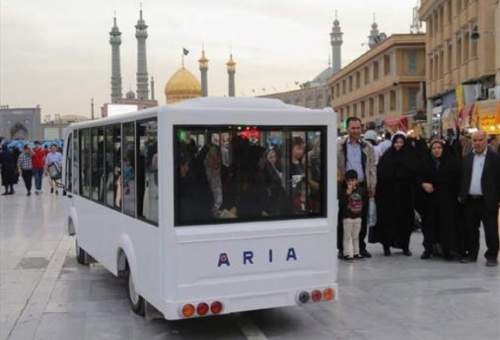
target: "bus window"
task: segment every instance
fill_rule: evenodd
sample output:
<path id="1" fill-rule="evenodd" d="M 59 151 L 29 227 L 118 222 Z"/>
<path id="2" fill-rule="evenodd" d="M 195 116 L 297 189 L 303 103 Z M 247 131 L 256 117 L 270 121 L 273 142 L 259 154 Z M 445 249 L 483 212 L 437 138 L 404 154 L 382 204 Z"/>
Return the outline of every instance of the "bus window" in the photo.
<path id="1" fill-rule="evenodd" d="M 104 138 L 103 127 L 93 128 L 91 130 L 92 141 L 91 164 L 91 171 L 92 175 L 91 180 L 91 187 L 92 199 L 99 202 L 104 202 L 103 196 L 104 190 L 103 191 L 104 173 Z"/>
<path id="2" fill-rule="evenodd" d="M 136 217 L 136 197 L 135 162 L 135 123 L 133 122 L 123 124 L 123 138 L 122 142 L 123 146 L 122 151 L 123 155 L 122 176 L 122 181 L 123 213 Z"/>
<path id="3" fill-rule="evenodd" d="M 322 189 L 325 162 L 321 146 L 325 144 L 326 134 L 322 132 L 324 127 L 293 128 L 244 126 L 234 127 L 179 127 L 175 128 L 176 144 L 175 219 L 176 225 L 186 225 L 273 219 L 284 219 L 326 216 L 326 194 Z"/>
<path id="4" fill-rule="evenodd" d="M 307 211 L 305 207 L 306 201 L 306 173 L 305 169 L 306 165 L 305 151 L 306 147 L 305 142 L 305 132 L 299 132 L 293 131 L 291 135 L 290 167 L 290 171 L 288 179 L 290 195 L 292 202 L 292 210 L 294 214 L 303 214 Z"/>
<path id="5" fill-rule="evenodd" d="M 72 173 L 72 181 L 73 179 L 72 185 L 73 193 L 78 194 L 79 194 L 79 178 L 78 174 L 79 164 L 79 143 L 78 130 L 74 130 L 73 133 L 73 139 L 72 166 L 73 164 Z"/>
<path id="6" fill-rule="evenodd" d="M 157 120 L 153 120 L 139 121 L 136 128 L 137 134 L 137 216 L 153 223 L 158 224 L 158 175 Z"/>
<path id="7" fill-rule="evenodd" d="M 105 167 L 106 171 L 105 178 L 105 203 L 107 206 L 119 209 L 121 208 L 121 125 L 114 125 L 105 127 Z"/>
<path id="8" fill-rule="evenodd" d="M 65 184 L 65 190 L 69 192 L 72 192 L 72 163 L 73 157 L 72 159 L 73 149 L 73 137 L 72 133 L 70 133 L 67 140 L 67 152 L 65 156 L 66 163 Z"/>
<path id="9" fill-rule="evenodd" d="M 80 130 L 80 162 L 81 160 L 80 169 L 80 192 L 83 197 L 90 198 L 90 157 L 91 153 L 90 150 L 91 144 L 90 133 L 90 129 Z"/>
<path id="10" fill-rule="evenodd" d="M 321 209 L 321 189 L 323 185 L 322 181 L 321 150 L 321 132 L 319 131 L 307 132 L 307 180 L 308 178 L 307 187 L 307 208 L 310 213 L 319 213 Z"/>

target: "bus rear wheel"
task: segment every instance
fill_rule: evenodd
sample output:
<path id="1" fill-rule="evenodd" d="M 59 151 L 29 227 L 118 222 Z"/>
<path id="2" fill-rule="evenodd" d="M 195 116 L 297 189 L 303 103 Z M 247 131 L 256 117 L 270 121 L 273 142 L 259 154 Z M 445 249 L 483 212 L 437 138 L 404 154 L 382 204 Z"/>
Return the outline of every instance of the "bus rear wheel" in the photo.
<path id="1" fill-rule="evenodd" d="M 75 237 L 75 242 L 76 258 L 78 263 L 84 265 L 88 265 L 89 263 L 89 257 L 85 250 L 79 246 L 77 237 L 76 239 Z"/>
<path id="2" fill-rule="evenodd" d="M 136 290 L 133 276 L 130 270 L 130 268 L 127 272 L 128 290 L 128 296 L 131 307 L 131 308 L 134 312 L 135 313 L 141 316 L 145 316 L 145 302 L 142 296 L 139 295 Z"/>

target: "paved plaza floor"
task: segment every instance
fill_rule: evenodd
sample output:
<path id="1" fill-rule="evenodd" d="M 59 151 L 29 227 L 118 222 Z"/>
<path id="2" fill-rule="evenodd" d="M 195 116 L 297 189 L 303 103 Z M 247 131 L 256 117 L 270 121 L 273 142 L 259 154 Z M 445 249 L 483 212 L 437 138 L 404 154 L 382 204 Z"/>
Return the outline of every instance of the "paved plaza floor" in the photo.
<path id="1" fill-rule="evenodd" d="M 99 265 L 79 266 L 75 260 L 73 238 L 64 235 L 64 198 L 48 195 L 26 197 L 19 185 L 16 196 L 0 197 L 0 339 L 45 339 L 49 340 L 116 339 L 351 339 L 500 339 L 500 268 L 486 268 L 482 258 L 475 264 L 448 263 L 439 260 L 421 261 L 421 234 L 414 234 L 412 238 L 413 257 L 408 258 L 396 253 L 390 258 L 382 257 L 382 247 L 371 245 L 372 259 L 351 263 L 339 263 L 339 301 L 332 303 L 260 311 L 217 317 L 170 322 L 165 320 L 148 321 L 131 313 L 126 296 L 126 284 Z"/>

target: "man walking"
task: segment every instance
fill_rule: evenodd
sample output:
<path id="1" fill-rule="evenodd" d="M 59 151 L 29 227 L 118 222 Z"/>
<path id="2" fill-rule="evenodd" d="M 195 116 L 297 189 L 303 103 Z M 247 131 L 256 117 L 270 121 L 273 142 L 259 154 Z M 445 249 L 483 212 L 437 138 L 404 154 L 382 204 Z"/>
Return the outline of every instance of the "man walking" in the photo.
<path id="1" fill-rule="evenodd" d="M 472 145 L 473 151 L 466 155 L 463 160 L 462 177 L 460 195 L 460 199 L 465 206 L 465 214 L 464 241 L 465 253 L 461 263 L 476 262 L 480 246 L 479 233 L 480 222 L 484 223 L 483 224 L 487 250 L 485 254 L 487 266 L 498 266 L 498 260 L 497 259 L 499 248 L 498 223 L 497 216 L 500 203 L 500 156 L 494 151 L 487 146 L 487 134 L 483 131 L 477 131 L 472 136 Z"/>
<path id="2" fill-rule="evenodd" d="M 347 128 L 348 136 L 343 142 L 338 144 L 337 154 L 338 158 L 338 180 L 340 184 L 344 180 L 345 174 L 348 170 L 355 170 L 358 175 L 359 186 L 364 189 L 362 190 L 366 193 L 363 198 L 362 226 L 359 236 L 359 242 L 360 256 L 370 258 L 371 254 L 367 251 L 365 239 L 367 232 L 368 202 L 370 197 L 374 197 L 376 182 L 376 159 L 374 149 L 372 145 L 363 141 L 361 137 L 362 131 L 362 127 L 361 120 L 356 117 L 350 117 L 347 121 Z M 339 258 L 343 258 L 343 229 L 341 212 L 339 212 L 337 235 L 337 245 L 339 253 Z"/>
<path id="3" fill-rule="evenodd" d="M 22 154 L 18 157 L 18 161 L 17 163 L 19 171 L 24 181 L 27 192 L 27 196 L 31 196 L 32 180 L 33 173 L 32 160 L 32 152 L 28 145 L 24 145 Z"/>
<path id="4" fill-rule="evenodd" d="M 46 152 L 41 146 L 39 141 L 35 141 L 35 146 L 33 152 L 32 162 L 33 168 L 33 174 L 35 181 L 35 194 L 37 195 L 42 193 L 42 184 Z"/>

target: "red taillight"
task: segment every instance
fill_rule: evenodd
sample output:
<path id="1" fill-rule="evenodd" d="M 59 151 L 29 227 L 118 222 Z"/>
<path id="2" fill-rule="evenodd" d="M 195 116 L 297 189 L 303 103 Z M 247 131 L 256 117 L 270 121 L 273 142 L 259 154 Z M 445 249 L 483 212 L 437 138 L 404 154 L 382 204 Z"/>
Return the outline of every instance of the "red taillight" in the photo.
<path id="1" fill-rule="evenodd" d="M 207 314 L 209 310 L 209 307 L 207 303 L 201 302 L 203 303 L 199 303 L 196 309 L 197 314 L 201 316 L 203 316 Z"/>
<path id="2" fill-rule="evenodd" d="M 182 309 L 182 315 L 187 318 L 193 316 L 195 312 L 195 307 L 191 304 L 185 304 Z"/>
<path id="3" fill-rule="evenodd" d="M 322 296 L 322 295 L 321 291 L 317 290 L 313 290 L 311 294 L 311 298 L 313 302 L 317 302 L 321 300 Z"/>
<path id="4" fill-rule="evenodd" d="M 210 307 L 211 312 L 214 314 L 218 314 L 222 312 L 223 308 L 223 307 L 222 303 L 218 301 L 213 301 Z"/>

